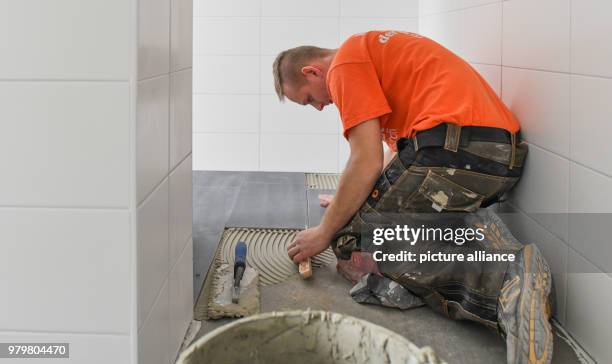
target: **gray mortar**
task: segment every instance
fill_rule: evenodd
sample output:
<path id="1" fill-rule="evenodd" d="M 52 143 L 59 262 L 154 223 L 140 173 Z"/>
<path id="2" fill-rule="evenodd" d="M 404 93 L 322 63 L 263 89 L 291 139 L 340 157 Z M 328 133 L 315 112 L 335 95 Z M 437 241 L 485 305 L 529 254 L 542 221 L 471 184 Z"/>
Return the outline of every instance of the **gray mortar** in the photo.
<path id="1" fill-rule="evenodd" d="M 223 363 L 232 364 L 265 364 L 288 363 L 353 364 L 360 363 L 444 364 L 429 347 L 419 348 L 405 338 L 389 330 L 366 321 L 349 316 L 331 312 L 307 311 L 274 312 L 258 315 L 243 319 L 216 329 L 198 340 L 182 353 L 177 364 Z"/>
<path id="2" fill-rule="evenodd" d="M 241 289 L 238 303 L 233 303 L 232 298 L 233 286 L 234 282 L 233 275 L 233 266 L 226 264 L 222 264 L 215 272 L 217 277 L 214 284 L 211 299 L 208 305 L 208 318 L 215 319 L 225 317 L 243 317 L 255 314 L 260 312 L 260 305 L 259 276 L 257 271 L 247 266 L 240 284 Z"/>

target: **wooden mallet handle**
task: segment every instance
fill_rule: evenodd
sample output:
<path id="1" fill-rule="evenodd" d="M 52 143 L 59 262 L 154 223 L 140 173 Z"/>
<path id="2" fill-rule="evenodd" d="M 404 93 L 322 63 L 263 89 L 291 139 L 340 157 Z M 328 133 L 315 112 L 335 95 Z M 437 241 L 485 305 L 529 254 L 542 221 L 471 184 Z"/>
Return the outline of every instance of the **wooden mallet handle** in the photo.
<path id="1" fill-rule="evenodd" d="M 302 278 L 306 279 L 312 276 L 312 271 L 311 260 L 312 259 L 308 258 L 307 259 L 299 263 L 298 268 L 299 273 Z"/>

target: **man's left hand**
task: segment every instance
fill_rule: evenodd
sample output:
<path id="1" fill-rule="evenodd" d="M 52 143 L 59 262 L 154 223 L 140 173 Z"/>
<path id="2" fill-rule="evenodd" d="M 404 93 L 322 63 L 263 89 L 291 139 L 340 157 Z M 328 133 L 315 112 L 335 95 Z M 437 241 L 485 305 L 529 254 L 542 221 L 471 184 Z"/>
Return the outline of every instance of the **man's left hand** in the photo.
<path id="1" fill-rule="evenodd" d="M 299 263 L 303 261 L 307 258 L 318 254 L 326 249 L 330 244 L 332 236 L 323 232 L 319 226 L 307 229 L 298 233 L 292 243 L 287 248 L 289 257 L 296 263 Z"/>

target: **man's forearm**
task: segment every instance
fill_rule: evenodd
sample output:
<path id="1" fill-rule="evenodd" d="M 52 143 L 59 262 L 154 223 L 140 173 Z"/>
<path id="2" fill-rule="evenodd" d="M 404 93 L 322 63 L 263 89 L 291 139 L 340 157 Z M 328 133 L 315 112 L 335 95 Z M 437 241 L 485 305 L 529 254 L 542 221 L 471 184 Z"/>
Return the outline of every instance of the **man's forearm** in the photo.
<path id="1" fill-rule="evenodd" d="M 331 236 L 341 229 L 357 211 L 370 193 L 382 170 L 382 159 L 370 158 L 351 157 L 344 172 L 341 177 L 337 191 L 333 201 L 327 209 L 323 217 L 319 226 L 327 235 Z"/>

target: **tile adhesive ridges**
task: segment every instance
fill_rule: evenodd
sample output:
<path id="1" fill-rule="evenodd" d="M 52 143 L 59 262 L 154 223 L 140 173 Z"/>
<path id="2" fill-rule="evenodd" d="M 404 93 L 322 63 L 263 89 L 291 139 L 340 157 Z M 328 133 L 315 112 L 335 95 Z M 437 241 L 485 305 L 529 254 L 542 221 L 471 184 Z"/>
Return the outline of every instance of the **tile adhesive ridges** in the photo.
<path id="1" fill-rule="evenodd" d="M 212 292 L 220 277 L 216 277 L 218 269 L 223 263 L 233 266 L 234 261 L 235 247 L 239 241 L 244 241 L 247 245 L 247 265 L 257 270 L 259 274 L 259 283 L 264 286 L 282 282 L 292 276 L 298 275 L 297 265 L 290 260 L 287 254 L 287 247 L 300 230 L 296 229 L 266 228 L 250 228 L 232 227 L 225 228 L 217 249 L 213 263 L 210 267 L 194 308 L 194 319 L 201 320 L 211 318 L 209 307 L 214 298 Z M 334 264 L 338 261 L 330 248 L 312 258 L 312 267 L 318 267 Z"/>
<path id="2" fill-rule="evenodd" d="M 226 228 L 219 244 L 216 263 L 226 263 L 233 264 L 235 247 L 239 241 L 244 241 L 247 245 L 247 264 L 259 271 L 259 278 L 262 285 L 268 285 L 280 282 L 297 273 L 297 266 L 289 258 L 287 254 L 287 247 L 292 241 L 295 235 L 300 230 L 288 229 L 248 228 Z M 335 263 L 336 259 L 332 251 L 328 249 L 312 259 L 312 265 L 316 267 Z"/>
<path id="3" fill-rule="evenodd" d="M 337 189 L 340 177 L 340 174 L 334 174 L 312 173 L 306 173 L 306 181 L 308 189 L 326 189 L 330 190 Z"/>

